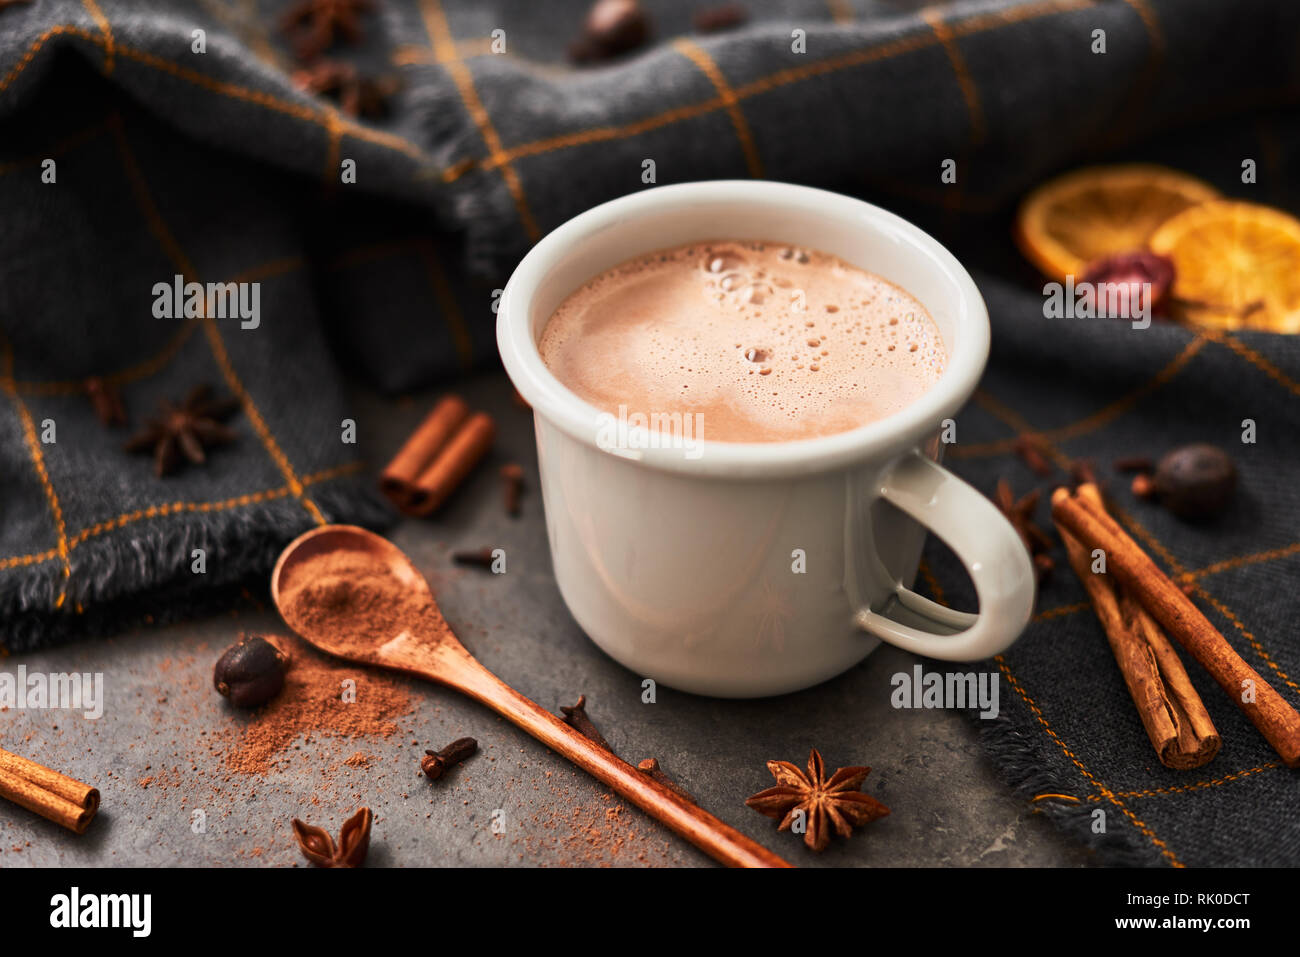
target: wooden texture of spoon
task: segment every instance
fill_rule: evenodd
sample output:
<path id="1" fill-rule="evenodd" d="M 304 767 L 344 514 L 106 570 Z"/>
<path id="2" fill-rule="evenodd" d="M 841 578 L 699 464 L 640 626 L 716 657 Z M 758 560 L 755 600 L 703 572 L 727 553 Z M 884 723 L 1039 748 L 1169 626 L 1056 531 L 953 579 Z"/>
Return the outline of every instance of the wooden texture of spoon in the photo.
<path id="1" fill-rule="evenodd" d="M 413 674 L 464 693 L 506 718 L 723 864 L 748 867 L 790 867 L 787 862 L 691 802 L 679 796 L 575 730 L 558 717 L 514 690 L 481 665 L 446 627 L 429 586 L 404 553 L 385 538 L 356 526 L 332 525 L 310 530 L 285 547 L 272 574 L 271 588 L 274 601 L 288 625 L 312 645 L 335 656 Z M 359 650 L 324 628 L 294 618 L 294 609 L 284 597 L 302 582 L 304 561 L 324 553 L 347 551 L 374 561 L 429 606 L 441 627 L 436 635 L 419 633 L 430 630 L 426 623 L 415 622 L 394 634 L 374 634 L 373 649 Z"/>

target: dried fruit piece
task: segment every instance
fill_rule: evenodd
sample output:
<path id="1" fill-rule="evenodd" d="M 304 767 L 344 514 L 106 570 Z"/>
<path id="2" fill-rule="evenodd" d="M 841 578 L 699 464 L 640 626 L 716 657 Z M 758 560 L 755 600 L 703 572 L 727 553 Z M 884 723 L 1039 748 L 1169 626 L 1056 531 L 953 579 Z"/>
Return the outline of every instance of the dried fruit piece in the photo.
<path id="1" fill-rule="evenodd" d="M 1151 481 L 1153 491 L 1163 505 L 1178 516 L 1186 518 L 1201 518 L 1216 514 L 1228 505 L 1235 491 L 1237 475 L 1233 461 L 1223 450 L 1209 444 L 1195 444 L 1172 450 L 1160 460 Z"/>
<path id="2" fill-rule="evenodd" d="M 214 686 L 218 692 L 238 707 L 256 707 L 268 701 L 281 691 L 289 664 L 288 655 L 260 636 L 246 636 L 225 651 L 214 667 Z"/>
<path id="3" fill-rule="evenodd" d="M 1180 316 L 1192 322 L 1223 329 L 1256 328 L 1288 333 L 1300 333 L 1300 220 L 1276 209 L 1249 203 L 1218 201 L 1187 210 L 1165 222 L 1150 238 L 1150 250 L 1171 258 L 1176 274 L 1173 290 Z"/>
<path id="4" fill-rule="evenodd" d="M 1068 275 L 1080 277 L 1088 263 L 1113 255 L 1146 248 L 1150 237 L 1162 223 L 1187 208 L 1219 198 L 1214 188 L 1195 178 L 1169 168 L 1145 163 L 1083 168 L 1051 180 L 1031 192 L 1020 206 L 1015 229 L 1017 242 L 1025 256 L 1045 274 L 1061 281 Z"/>
<path id="5" fill-rule="evenodd" d="M 1128 319 L 1157 312 L 1163 307 L 1175 275 L 1173 263 L 1168 257 L 1145 251 L 1135 251 L 1104 257 L 1091 263 L 1084 272 L 1081 283 L 1088 283 L 1086 295 L 1096 316 Z M 1149 303 L 1144 294 L 1144 287 L 1149 296 Z"/>

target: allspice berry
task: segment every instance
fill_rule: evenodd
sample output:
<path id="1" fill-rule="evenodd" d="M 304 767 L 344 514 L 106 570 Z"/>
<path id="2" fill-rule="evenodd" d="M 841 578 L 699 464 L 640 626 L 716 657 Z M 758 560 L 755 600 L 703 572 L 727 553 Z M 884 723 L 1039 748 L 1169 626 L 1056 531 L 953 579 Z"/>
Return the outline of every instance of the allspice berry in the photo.
<path id="1" fill-rule="evenodd" d="M 569 52 L 570 60 L 579 64 L 605 61 L 642 46 L 650 35 L 649 20 L 637 0 L 596 0 L 589 11 L 581 33 L 571 46 Z"/>
<path id="2" fill-rule="evenodd" d="M 1151 489 L 1162 504 L 1176 515 L 1185 518 L 1204 518 L 1219 513 L 1229 504 L 1235 490 L 1237 475 L 1233 461 L 1222 449 L 1206 444 L 1195 444 L 1176 449 L 1165 455 L 1158 463 L 1151 481 Z"/>
<path id="3" fill-rule="evenodd" d="M 289 656 L 263 637 L 247 634 L 237 643 L 226 650 L 217 662 L 214 669 L 214 685 L 217 691 L 238 707 L 256 707 L 267 702 L 281 691 L 289 664 Z"/>

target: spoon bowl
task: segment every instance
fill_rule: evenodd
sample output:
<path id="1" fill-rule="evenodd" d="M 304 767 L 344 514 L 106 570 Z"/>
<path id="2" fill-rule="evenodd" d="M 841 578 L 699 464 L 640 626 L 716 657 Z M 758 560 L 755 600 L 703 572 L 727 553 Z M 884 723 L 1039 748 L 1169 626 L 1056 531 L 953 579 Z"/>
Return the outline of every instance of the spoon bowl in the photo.
<path id="1" fill-rule="evenodd" d="M 373 656 L 342 644 L 337 633 L 319 625 L 314 627 L 297 614 L 298 609 L 285 598 L 306 582 L 311 573 L 308 565 L 311 559 L 326 554 L 352 553 L 374 561 L 411 593 L 427 600 L 428 605 L 441 617 L 435 598 L 426 580 L 400 549 L 386 538 L 361 527 L 349 525 L 326 525 L 311 530 L 301 535 L 288 545 L 278 559 L 271 576 L 271 592 L 273 600 L 285 621 L 296 633 L 318 648 L 333 655 L 354 660 L 365 660 L 405 670 L 411 670 L 394 660 L 395 642 L 430 645 L 448 640 L 459 645 L 449 629 L 438 635 L 400 631 L 390 635 L 376 635 Z"/>
<path id="2" fill-rule="evenodd" d="M 315 647 L 337 657 L 398 670 L 448 686 L 484 704 L 587 772 L 718 860 L 735 867 L 789 867 L 787 862 L 588 738 L 496 677 L 467 651 L 444 620 L 427 581 L 398 547 L 379 535 L 354 525 L 326 525 L 304 533 L 287 546 L 272 571 L 271 590 L 274 602 L 290 628 Z M 313 621 L 300 614 L 301 603 L 288 600 L 318 573 L 311 567 L 313 560 L 343 554 L 355 556 L 386 572 L 396 590 L 391 607 L 412 609 L 410 615 L 373 636 L 373 645 L 346 639 L 338 625 L 346 612 L 331 620 Z"/>

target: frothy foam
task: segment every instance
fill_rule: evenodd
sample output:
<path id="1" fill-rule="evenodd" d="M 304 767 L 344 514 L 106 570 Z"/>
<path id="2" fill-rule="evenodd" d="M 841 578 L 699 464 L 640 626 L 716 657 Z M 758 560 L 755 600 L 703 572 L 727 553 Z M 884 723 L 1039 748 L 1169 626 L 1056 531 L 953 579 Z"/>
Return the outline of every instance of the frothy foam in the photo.
<path id="1" fill-rule="evenodd" d="M 539 347 L 542 359 L 562 383 L 591 404 L 613 413 L 621 406 L 639 413 L 702 413 L 703 439 L 730 442 L 783 441 L 838 433 L 889 416 L 914 401 L 937 381 L 948 362 L 941 335 L 921 303 L 900 287 L 826 253 L 770 242 L 712 241 L 658 251 L 625 262 L 592 279 L 562 302 L 545 327 Z"/>

